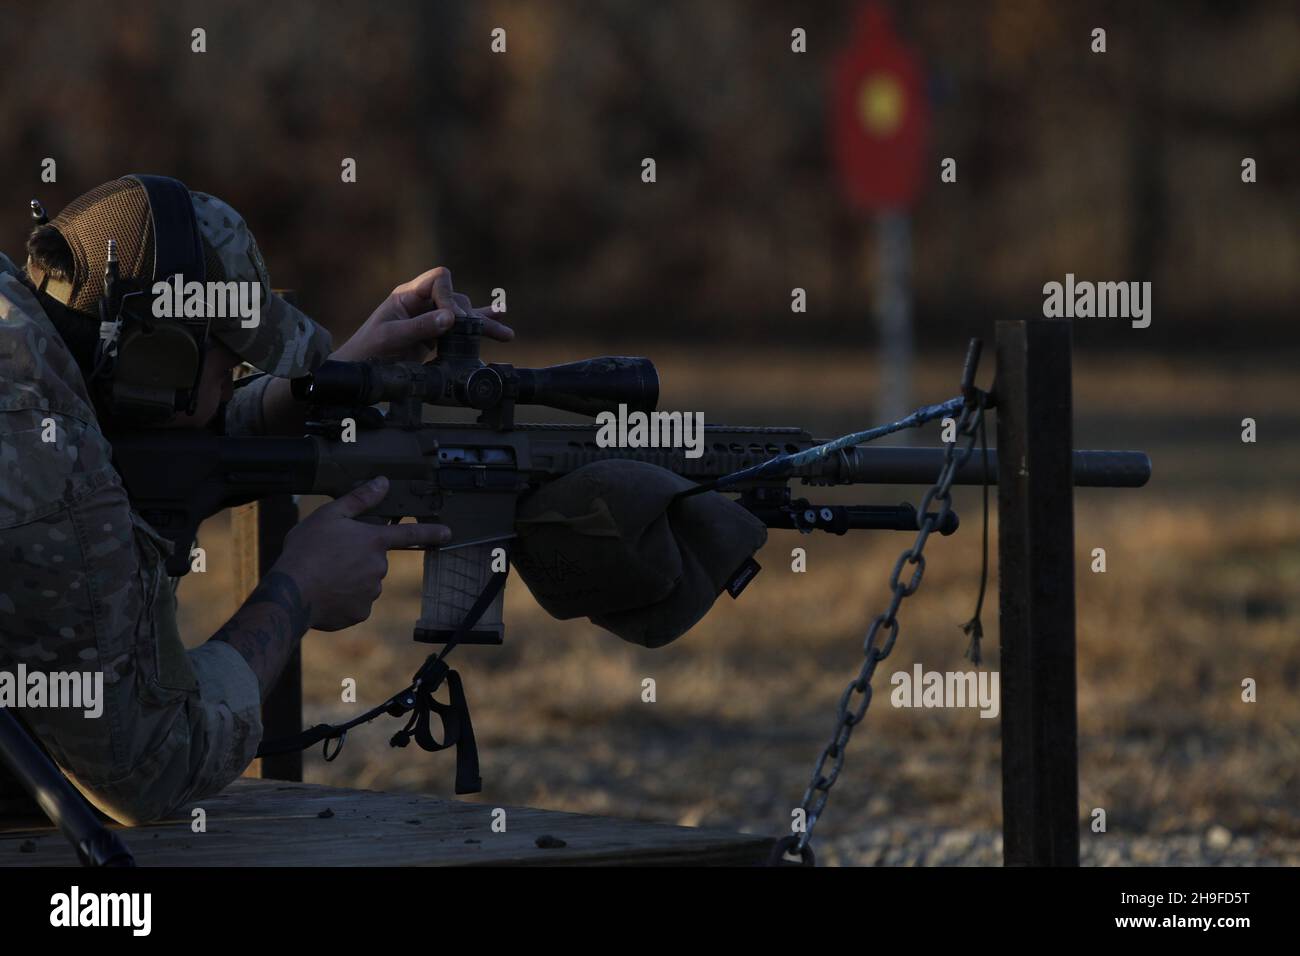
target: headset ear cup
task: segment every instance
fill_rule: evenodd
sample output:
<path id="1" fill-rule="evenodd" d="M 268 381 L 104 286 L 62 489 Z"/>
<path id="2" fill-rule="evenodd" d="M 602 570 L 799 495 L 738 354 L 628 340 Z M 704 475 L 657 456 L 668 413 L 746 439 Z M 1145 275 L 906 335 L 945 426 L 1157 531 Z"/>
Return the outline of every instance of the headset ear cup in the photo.
<path id="1" fill-rule="evenodd" d="M 179 322 L 166 319 L 155 319 L 150 329 L 141 322 L 133 322 L 123 331 L 118 350 L 116 376 L 119 381 L 138 387 L 156 389 L 190 390 L 200 371 L 200 349 L 194 335 Z"/>
<path id="2" fill-rule="evenodd" d="M 110 397 L 114 413 L 144 421 L 158 421 L 175 410 L 193 412 L 196 407 L 207 345 L 207 328 L 198 331 L 179 318 L 158 317 L 152 308 L 154 283 L 178 276 L 185 282 L 206 280 L 205 249 L 189 189 L 181 181 L 165 176 L 133 175 L 147 195 L 153 231 L 153 263 L 150 277 L 136 277 L 138 290 L 151 290 L 113 317 L 106 315 L 111 307 L 101 302 L 101 328 L 117 325 L 115 345 L 101 338 L 96 357 L 96 373 Z"/>

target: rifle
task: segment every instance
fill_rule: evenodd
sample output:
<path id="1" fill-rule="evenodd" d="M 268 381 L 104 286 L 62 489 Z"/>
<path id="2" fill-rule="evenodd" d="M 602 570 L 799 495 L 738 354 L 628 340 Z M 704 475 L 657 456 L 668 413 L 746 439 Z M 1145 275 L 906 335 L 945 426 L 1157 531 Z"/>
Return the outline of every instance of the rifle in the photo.
<path id="1" fill-rule="evenodd" d="M 445 524 L 453 531 L 451 544 L 425 551 L 421 609 L 413 639 L 445 646 L 421 668 L 411 686 L 371 711 L 339 727 L 319 726 L 288 742 L 263 747 L 263 754 L 311 745 L 341 740 L 347 729 L 384 711 L 396 717 L 414 709 L 412 720 L 391 742 L 403 746 L 412 735 L 429 751 L 467 741 L 469 754 L 463 766 L 458 745 L 457 793 L 478 790 L 472 734 L 458 676 L 446 667 L 444 656 L 456 644 L 501 644 L 505 638 L 502 614 L 504 576 L 492 552 L 513 537 L 517 502 L 530 491 L 596 460 L 613 458 L 646 461 L 728 494 L 771 528 L 844 534 L 855 529 L 918 531 L 922 517 L 911 504 L 822 505 L 794 495 L 789 484 L 796 478 L 806 486 L 931 483 L 943 464 L 945 449 L 863 446 L 836 440 L 833 453 L 800 427 L 705 426 L 703 455 L 691 459 L 682 448 L 601 448 L 596 424 L 526 423 L 515 421 L 516 405 L 538 405 L 587 416 L 610 412 L 655 412 L 660 382 L 653 363 L 646 358 L 604 357 L 537 369 L 480 361 L 481 318 L 461 317 L 437 342 L 435 358 L 427 362 L 324 362 L 314 373 L 291 383 L 294 396 L 309 406 L 304 437 L 227 437 L 205 432 L 149 431 L 108 435 L 118 469 L 136 511 L 175 546 L 166 568 L 173 577 L 188 573 L 194 536 L 201 521 L 223 508 L 282 493 L 340 496 L 379 474 L 389 478 L 389 494 L 362 520 L 397 521 L 407 517 Z M 1083 486 L 1140 487 L 1150 475 L 1150 460 L 1141 452 L 1074 451 L 1075 484 Z M 995 451 L 986 460 L 971 458 L 956 472 L 955 484 L 988 484 L 997 470 Z M 425 423 L 424 406 L 461 407 L 480 412 L 473 423 Z M 440 744 L 427 732 L 430 709 L 442 717 L 446 736 Z M 433 700 L 431 693 L 446 678 L 453 696 L 450 707 Z M 958 528 L 957 515 L 948 509 L 937 530 L 948 536 Z M 962 398 L 922 410 L 931 419 L 960 406 Z"/>
<path id="2" fill-rule="evenodd" d="M 514 536 L 516 502 L 528 491 L 597 460 L 613 458 L 646 461 L 705 485 L 782 455 L 811 450 L 823 443 L 801 428 L 706 425 L 704 454 L 690 459 L 681 448 L 600 448 L 595 424 L 516 423 L 516 405 L 539 405 L 590 416 L 619 410 L 655 412 L 660 380 L 650 359 L 608 356 L 538 369 L 483 363 L 478 356 L 482 319 L 463 317 L 438 342 L 435 358 L 427 363 L 326 361 L 315 373 L 292 382 L 293 395 L 310 406 L 305 437 L 225 437 L 202 431 L 144 431 L 109 435 L 116 465 L 136 511 L 176 547 L 166 566 L 172 577 L 189 572 L 191 548 L 200 522 L 221 509 L 281 493 L 339 496 L 381 473 L 391 481 L 387 496 L 367 517 L 374 521 L 431 520 L 451 527 L 452 544 L 425 552 L 421 613 L 414 632 L 416 641 L 441 644 L 455 629 L 491 577 L 491 549 Z M 929 483 L 942 465 L 943 449 L 861 446 L 844 449 L 774 476 L 753 477 L 723 488 L 769 527 L 843 534 L 850 530 L 918 530 L 918 516 L 912 504 L 821 505 L 793 496 L 789 484 L 793 478 L 808 486 Z M 1075 481 L 1080 486 L 1140 486 L 1150 474 L 1149 460 L 1139 452 L 1075 451 Z M 502 644 L 501 593 L 462 643 Z M 481 412 L 475 423 L 424 423 L 424 405 L 472 408 Z M 983 462 L 971 459 L 958 473 L 956 484 L 980 484 L 984 479 Z M 938 530 L 951 535 L 959 523 L 954 512 Z M 996 474 L 996 451 L 989 452 L 989 471 Z M 389 402 L 386 415 L 374 406 Z"/>

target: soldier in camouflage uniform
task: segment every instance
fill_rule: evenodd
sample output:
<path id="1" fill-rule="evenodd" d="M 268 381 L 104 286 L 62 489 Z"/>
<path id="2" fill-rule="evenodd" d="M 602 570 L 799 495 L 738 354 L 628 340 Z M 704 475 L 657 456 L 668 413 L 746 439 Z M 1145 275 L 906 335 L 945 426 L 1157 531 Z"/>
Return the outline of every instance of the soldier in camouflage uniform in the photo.
<path id="1" fill-rule="evenodd" d="M 382 478 L 316 510 L 288 535 L 281 559 L 227 624 L 199 647 L 186 651 L 177 628 L 175 585 L 163 568 L 172 546 L 134 511 L 112 461 L 83 346 L 87 327 L 98 335 L 95 288 L 101 291 L 106 242 L 78 226 L 89 215 L 125 198 L 138 182 L 122 178 L 97 188 L 32 234 L 25 273 L 0 253 L 0 671 L 102 672 L 104 700 L 97 719 L 76 708 L 30 708 L 16 711 L 85 796 L 104 812 L 127 825 L 153 820 L 225 786 L 245 770 L 261 741 L 260 705 L 296 644 L 309 627 L 332 631 L 366 619 L 387 569 L 387 549 L 444 543 L 447 529 L 432 525 L 374 526 L 352 519 L 381 500 L 387 488 Z M 210 194 L 190 192 L 208 261 L 229 280 L 256 281 L 263 287 L 261 322 L 249 330 L 236 318 L 214 319 L 195 412 L 177 414 L 164 427 L 212 427 L 215 420 L 230 434 L 300 433 L 303 417 L 289 395 L 288 378 L 309 372 L 327 357 L 421 359 L 457 313 L 484 315 L 489 335 L 507 341 L 514 334 L 452 289 L 450 273 L 438 267 L 398 287 L 344 345 L 331 355 L 329 333 L 271 292 L 265 265 L 243 218 Z M 231 392 L 231 369 L 242 361 L 266 374 Z M 130 227 L 153 234 L 147 213 Z M 124 276 L 143 267 L 124 260 Z"/>

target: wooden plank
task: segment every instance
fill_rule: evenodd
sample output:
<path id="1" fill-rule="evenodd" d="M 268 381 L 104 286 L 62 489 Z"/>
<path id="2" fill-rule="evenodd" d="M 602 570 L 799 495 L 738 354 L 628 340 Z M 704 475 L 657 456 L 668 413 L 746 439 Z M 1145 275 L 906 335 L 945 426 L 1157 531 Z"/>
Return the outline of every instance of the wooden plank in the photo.
<path id="1" fill-rule="evenodd" d="M 1004 854 L 1005 865 L 1078 865 L 1079 851 L 1072 455 L 1071 328 L 1068 320 L 999 321 L 997 331 L 997 413 L 999 540 L 1000 644 Z"/>
<path id="2" fill-rule="evenodd" d="M 769 837 L 516 807 L 505 808 L 506 833 L 492 832 L 493 804 L 456 801 L 416 794 L 376 792 L 243 778 L 219 794 L 193 804 L 206 810 L 206 833 L 193 833 L 189 807 L 165 823 L 119 830 L 141 866 L 377 866 L 552 865 L 752 865 L 764 862 L 774 841 Z M 76 865 L 75 852 L 51 826 L 27 824 L 27 828 L 0 831 L 0 867 Z M 541 848 L 536 841 L 545 835 L 565 842 L 563 847 Z M 35 850 L 19 852 L 23 841 L 32 841 Z"/>
<path id="3" fill-rule="evenodd" d="M 285 536 L 298 520 L 298 508 L 291 495 L 279 495 L 232 509 L 231 514 L 235 569 L 235 587 L 241 603 L 281 555 Z M 297 647 L 288 660 L 281 676 L 263 704 L 263 739 L 268 740 L 291 736 L 302 731 L 302 674 L 301 651 Z M 302 780 L 303 760 L 301 751 L 254 759 L 244 776 L 293 781 Z"/>

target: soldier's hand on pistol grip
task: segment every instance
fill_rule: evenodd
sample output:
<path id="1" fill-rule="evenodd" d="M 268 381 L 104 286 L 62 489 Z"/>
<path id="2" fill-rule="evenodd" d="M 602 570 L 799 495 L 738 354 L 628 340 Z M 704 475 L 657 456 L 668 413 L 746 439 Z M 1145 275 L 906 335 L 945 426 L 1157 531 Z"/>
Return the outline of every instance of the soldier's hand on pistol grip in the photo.
<path id="1" fill-rule="evenodd" d="M 439 546 L 452 540 L 449 527 L 431 523 L 372 524 L 356 519 L 383 500 L 388 490 L 388 479 L 379 477 L 324 505 L 300 522 L 285 538 L 284 549 L 273 569 L 289 575 L 295 581 L 310 611 L 311 627 L 326 631 L 340 630 L 366 620 L 382 589 L 382 582 L 388 570 L 387 550 Z"/>

